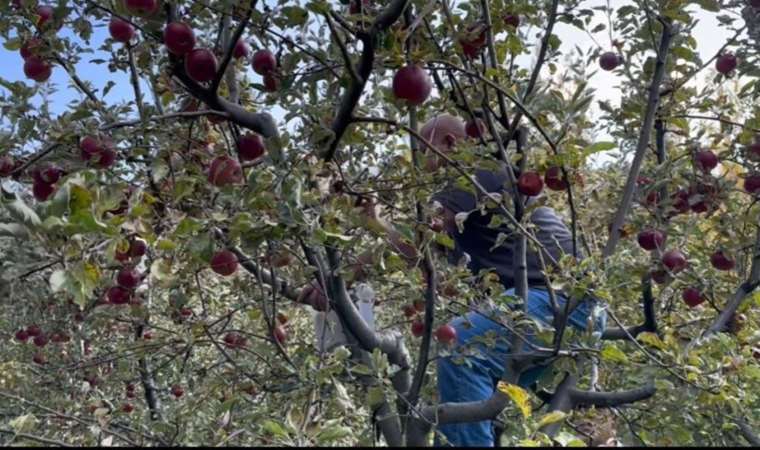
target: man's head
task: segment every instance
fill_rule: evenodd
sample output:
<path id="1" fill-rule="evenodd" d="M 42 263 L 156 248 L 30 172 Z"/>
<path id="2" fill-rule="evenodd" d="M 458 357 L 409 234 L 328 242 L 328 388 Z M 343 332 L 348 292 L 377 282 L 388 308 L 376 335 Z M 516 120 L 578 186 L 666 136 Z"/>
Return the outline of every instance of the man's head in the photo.
<path id="1" fill-rule="evenodd" d="M 439 151 L 443 153 L 447 153 L 451 151 L 455 144 L 460 140 L 466 138 L 465 124 L 460 118 L 447 114 L 441 114 L 430 119 L 423 125 L 420 131 L 421 136 L 433 145 Z M 434 155 L 430 155 L 427 166 L 429 170 L 434 170 L 442 165 L 442 161 L 438 161 L 438 157 Z M 427 153 L 433 153 L 423 144 L 422 149 Z"/>

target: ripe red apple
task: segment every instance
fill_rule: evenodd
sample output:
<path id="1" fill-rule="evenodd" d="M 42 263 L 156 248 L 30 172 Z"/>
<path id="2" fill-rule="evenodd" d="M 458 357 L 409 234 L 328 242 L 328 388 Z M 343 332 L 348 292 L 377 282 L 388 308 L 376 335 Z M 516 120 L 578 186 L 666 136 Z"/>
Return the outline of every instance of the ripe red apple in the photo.
<path id="1" fill-rule="evenodd" d="M 236 344 L 237 340 L 237 335 L 234 333 L 229 333 L 224 336 L 223 340 L 226 346 L 230 348 L 234 348 Z"/>
<path id="2" fill-rule="evenodd" d="M 179 398 L 183 396 L 184 392 L 184 390 L 180 385 L 176 384 L 171 386 L 171 393 L 176 397 L 174 398 Z"/>
<path id="3" fill-rule="evenodd" d="M 191 316 L 193 315 L 193 311 L 191 308 L 187 307 L 184 307 L 180 308 L 179 312 L 181 316 L 186 318 Z"/>
<path id="4" fill-rule="evenodd" d="M 350 0 L 349 9 L 349 14 L 357 14 L 361 12 L 366 13 L 367 9 L 368 9 L 370 4 L 370 0 Z"/>
<path id="5" fill-rule="evenodd" d="M 280 83 L 279 79 L 274 72 L 269 72 L 263 75 L 263 81 L 264 87 L 266 92 L 275 92 L 279 89 Z"/>
<path id="6" fill-rule="evenodd" d="M 134 406 L 130 403 L 124 403 L 122 406 L 121 410 L 125 413 L 129 414 L 130 413 L 134 410 Z"/>
<path id="7" fill-rule="evenodd" d="M 427 99 L 431 92 L 432 88 L 432 82 L 426 71 L 418 65 L 407 65 L 399 70 L 395 75 L 393 79 L 392 86 L 393 93 L 396 98 L 404 100 L 413 105 L 420 105 Z"/>
<path id="8" fill-rule="evenodd" d="M 28 340 L 29 336 L 28 332 L 26 330 L 22 329 L 18 330 L 15 334 L 15 339 L 20 342 L 25 342 Z"/>
<path id="9" fill-rule="evenodd" d="M 248 133 L 240 137 L 238 141 L 238 154 L 241 161 L 255 160 L 262 156 L 265 152 L 265 146 L 263 138 L 259 134 Z"/>
<path id="10" fill-rule="evenodd" d="M 36 168 L 31 171 L 31 175 L 34 181 L 35 182 L 45 184 L 52 184 L 56 183 L 60 179 L 63 174 L 63 170 L 55 164 L 45 164 L 40 167 Z"/>
<path id="11" fill-rule="evenodd" d="M 133 383 L 129 383 L 126 385 L 126 389 L 129 393 L 129 391 L 134 391 L 135 389 L 135 385 Z"/>
<path id="12" fill-rule="evenodd" d="M 487 131 L 487 125 L 482 119 L 476 118 L 473 120 L 471 120 L 466 123 L 465 130 L 467 135 L 472 138 L 477 139 L 484 135 Z"/>
<path id="13" fill-rule="evenodd" d="M 416 337 L 420 337 L 424 334 L 425 326 L 424 328 L 424 323 L 418 320 L 415 320 L 412 324 L 411 329 L 412 335 Z"/>
<path id="14" fill-rule="evenodd" d="M 405 317 L 409 318 L 414 317 L 417 313 L 417 312 L 416 308 L 412 305 L 408 305 L 403 306 L 403 310 Z"/>
<path id="15" fill-rule="evenodd" d="M 5 177 L 10 175 L 14 170 L 16 165 L 14 161 L 11 157 L 7 155 L 2 155 L 4 156 L 0 156 L 0 177 Z"/>
<path id="16" fill-rule="evenodd" d="M 242 38 L 237 41 L 233 51 L 233 56 L 238 59 L 247 58 L 250 52 L 250 48 L 248 44 Z"/>
<path id="17" fill-rule="evenodd" d="M 122 287 L 118 286 L 114 286 L 108 289 L 107 294 L 108 299 L 111 304 L 120 305 L 129 303 L 130 297 L 130 291 Z"/>
<path id="18" fill-rule="evenodd" d="M 531 171 L 523 172 L 518 179 L 518 189 L 521 194 L 528 196 L 536 196 L 540 194 L 543 188 L 543 181 L 541 177 L 537 172 Z"/>
<path id="19" fill-rule="evenodd" d="M 617 53 L 610 51 L 600 54 L 599 63 L 601 68 L 606 71 L 612 71 L 622 63 L 622 57 Z"/>
<path id="20" fill-rule="evenodd" d="M 140 272 L 135 269 L 131 268 L 123 268 L 118 272 L 117 277 L 117 281 L 118 285 L 126 289 L 132 289 L 136 288 L 139 284 L 142 278 Z"/>
<path id="21" fill-rule="evenodd" d="M 681 251 L 677 250 L 671 250 L 664 253 L 662 257 L 662 261 L 665 266 L 673 273 L 677 273 L 689 266 L 685 256 Z"/>
<path id="22" fill-rule="evenodd" d="M 36 10 L 36 13 L 38 17 L 36 24 L 38 28 L 42 29 L 46 24 L 51 23 L 54 15 L 54 8 L 49 5 L 39 5 Z"/>
<path id="23" fill-rule="evenodd" d="M 461 46 L 464 54 L 469 58 L 475 58 L 481 50 L 486 44 L 487 35 L 486 32 L 487 28 L 485 24 L 480 22 L 469 24 L 458 40 Z"/>
<path id="24" fill-rule="evenodd" d="M 437 328 L 435 332 L 435 336 L 438 341 L 444 344 L 449 344 L 453 343 L 456 339 L 457 335 L 456 329 L 451 325 L 445 324 Z"/>
<path id="25" fill-rule="evenodd" d="M 692 212 L 703 213 L 716 208 L 715 201 L 717 193 L 717 188 L 710 184 L 700 183 L 696 185 L 692 185 L 689 189 L 689 201 Z"/>
<path id="26" fill-rule="evenodd" d="M 274 339 L 281 345 L 284 345 L 287 340 L 288 336 L 287 333 L 283 327 L 279 325 L 278 325 L 274 327 L 273 334 Z"/>
<path id="27" fill-rule="evenodd" d="M 146 332 L 143 332 L 143 339 L 147 340 L 151 340 L 153 336 L 152 332 L 148 331 L 144 331 Z"/>
<path id="28" fill-rule="evenodd" d="M 24 44 L 19 50 L 21 57 L 25 60 L 31 56 L 35 55 L 38 50 L 44 45 L 43 41 L 37 38 L 31 38 L 24 43 Z"/>
<path id="29" fill-rule="evenodd" d="M 26 331 L 29 336 L 34 337 L 38 336 L 42 334 L 42 331 L 40 327 L 36 325 L 31 325 L 26 328 Z"/>
<path id="30" fill-rule="evenodd" d="M 698 288 L 690 287 L 685 289 L 682 293 L 682 298 L 687 305 L 692 308 L 697 306 L 704 302 L 705 300 Z"/>
<path id="31" fill-rule="evenodd" d="M 760 194 L 760 174 L 753 174 L 748 176 L 744 180 L 744 187 L 745 191 L 751 194 Z"/>
<path id="32" fill-rule="evenodd" d="M 129 254 L 130 258 L 139 258 L 146 254 L 147 248 L 147 244 L 143 239 L 135 238 L 130 241 Z"/>
<path id="33" fill-rule="evenodd" d="M 46 346 L 48 342 L 48 337 L 43 333 L 40 334 L 34 337 L 33 342 L 34 345 L 41 348 Z"/>
<path id="34" fill-rule="evenodd" d="M 516 28 L 519 27 L 520 23 L 520 16 L 516 14 L 511 13 L 507 13 L 504 18 L 504 23 L 508 26 Z"/>
<path id="35" fill-rule="evenodd" d="M 544 177 L 544 181 L 546 185 L 549 189 L 557 191 L 561 191 L 566 190 L 568 186 L 566 182 L 564 181 L 562 173 L 561 168 L 557 166 L 553 166 L 546 170 Z"/>
<path id="36" fill-rule="evenodd" d="M 682 214 L 687 212 L 690 210 L 689 199 L 690 196 L 688 190 L 680 189 L 672 195 L 671 199 L 673 203 L 672 205 L 675 211 L 673 212 L 676 214 Z"/>
<path id="37" fill-rule="evenodd" d="M 731 52 L 726 52 L 721 55 L 717 58 L 715 67 L 718 72 L 725 75 L 733 71 L 737 67 L 738 61 L 737 57 Z"/>
<path id="38" fill-rule="evenodd" d="M 444 224 L 443 219 L 442 219 L 438 217 L 434 217 L 436 218 L 432 218 L 430 224 L 430 228 L 433 232 L 440 233 L 444 231 Z"/>
<path id="39" fill-rule="evenodd" d="M 208 82 L 214 79 L 218 69 L 218 66 L 216 57 L 212 51 L 207 49 L 194 49 L 187 54 L 185 58 L 185 68 L 188 75 L 197 82 Z"/>
<path id="40" fill-rule="evenodd" d="M 51 195 L 55 192 L 55 188 L 53 185 L 45 183 L 40 183 L 35 181 L 33 184 L 32 191 L 34 196 L 37 201 L 42 202 L 47 201 Z"/>
<path id="41" fill-rule="evenodd" d="M 239 183 L 243 177 L 242 170 L 239 163 L 235 160 L 227 156 L 221 156 L 214 159 L 211 164 L 208 175 L 208 181 L 215 186 L 220 187 L 232 184 Z"/>
<path id="42" fill-rule="evenodd" d="M 723 271 L 728 271 L 732 270 L 735 266 L 735 261 L 726 255 L 722 250 L 719 250 L 714 252 L 711 256 L 710 260 L 713 267 L 718 270 Z"/>
<path id="43" fill-rule="evenodd" d="M 649 229 L 651 230 L 645 230 L 639 233 L 637 237 L 637 241 L 642 248 L 646 250 L 651 251 L 661 247 L 664 242 L 665 237 L 663 233 L 659 231 Z"/>
<path id="44" fill-rule="evenodd" d="M 747 150 L 746 151 L 749 156 L 758 159 L 760 159 L 760 142 L 755 142 L 747 146 Z"/>
<path id="45" fill-rule="evenodd" d="M 43 82 L 48 80 L 52 73 L 52 69 L 50 65 L 42 59 L 37 56 L 32 55 L 27 58 L 24 63 L 23 70 L 26 77 L 38 82 Z"/>
<path id="46" fill-rule="evenodd" d="M 266 49 L 262 49 L 255 52 L 252 59 L 252 65 L 253 69 L 257 74 L 261 75 L 265 75 L 276 70 L 277 62 L 273 53 Z"/>
<path id="47" fill-rule="evenodd" d="M 110 148 L 104 148 L 101 152 L 94 157 L 92 161 L 94 162 L 96 167 L 102 169 L 106 169 L 110 167 L 114 164 L 116 160 L 117 154 L 114 149 Z"/>
<path id="48" fill-rule="evenodd" d="M 79 145 L 80 147 L 82 160 L 87 161 L 97 154 L 101 153 L 104 147 L 102 141 L 98 138 L 91 136 L 86 136 L 81 140 Z"/>
<path id="49" fill-rule="evenodd" d="M 124 0 L 124 4 L 127 10 L 131 13 L 138 16 L 144 17 L 152 15 L 158 11 L 159 7 L 158 0 Z"/>
<path id="50" fill-rule="evenodd" d="M 712 151 L 706 150 L 700 150 L 695 155 L 695 162 L 698 167 L 704 172 L 709 172 L 717 166 L 719 161 L 718 157 Z"/>
<path id="51" fill-rule="evenodd" d="M 183 56 L 194 49 L 196 41 L 193 30 L 188 24 L 181 22 L 171 22 L 164 27 L 163 36 L 164 44 L 165 44 L 169 52 L 178 56 Z"/>
<path id="52" fill-rule="evenodd" d="M 111 20 L 109 24 L 109 32 L 112 38 L 116 41 L 124 43 L 128 43 L 135 35 L 135 28 L 128 22 L 119 18 L 114 16 Z"/>
<path id="53" fill-rule="evenodd" d="M 217 252 L 211 258 L 211 270 L 212 270 L 220 275 L 227 276 L 232 275 L 237 270 L 238 264 L 238 258 L 234 253 L 228 250 L 222 250 Z"/>
<path id="54" fill-rule="evenodd" d="M 43 353 L 37 352 L 33 355 L 33 362 L 39 365 L 43 365 L 47 362 L 46 358 Z"/>

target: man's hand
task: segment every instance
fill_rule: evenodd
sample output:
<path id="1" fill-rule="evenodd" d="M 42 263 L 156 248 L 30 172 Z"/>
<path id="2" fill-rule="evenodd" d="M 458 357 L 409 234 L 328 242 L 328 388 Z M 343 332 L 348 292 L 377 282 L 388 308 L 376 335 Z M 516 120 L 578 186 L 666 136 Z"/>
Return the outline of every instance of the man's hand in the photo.
<path id="1" fill-rule="evenodd" d="M 324 291 L 318 282 L 315 280 L 302 289 L 297 299 L 298 303 L 307 304 L 311 306 L 318 311 L 325 311 L 328 309 L 329 303 Z"/>

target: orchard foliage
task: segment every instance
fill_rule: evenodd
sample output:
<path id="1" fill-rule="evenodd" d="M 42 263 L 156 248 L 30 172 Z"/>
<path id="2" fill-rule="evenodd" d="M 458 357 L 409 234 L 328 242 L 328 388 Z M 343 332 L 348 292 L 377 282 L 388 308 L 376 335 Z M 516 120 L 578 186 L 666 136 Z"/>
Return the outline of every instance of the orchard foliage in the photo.
<path id="1" fill-rule="evenodd" d="M 760 9 L 745 0 L 645 0 L 602 2 L 587 0 L 338 0 L 112 0 L 0 0 L 0 34 L 5 48 L 20 54 L 1 63 L 23 66 L 25 81 L 0 80 L 0 255 L 0 442 L 87 445 L 315 445 L 430 444 L 437 422 L 499 417 L 504 444 L 742 445 L 759 442 L 754 430 L 760 425 L 760 291 L 760 108 Z M 515 188 L 483 199 L 481 207 L 500 208 L 527 246 L 534 246 L 530 209 L 547 203 L 562 213 L 572 228 L 582 260 L 567 255 L 545 274 L 553 287 L 579 299 L 592 294 L 607 303 L 610 330 L 602 336 L 565 331 L 562 314 L 541 332 L 547 347 L 529 356 L 553 367 L 531 393 L 506 374 L 492 400 L 470 410 L 436 403 L 435 357 L 448 354 L 454 335 L 446 322 L 489 297 L 518 328 L 528 322 L 520 312 L 510 313 L 494 277 L 473 278 L 463 265 L 449 265 L 439 251 L 454 246 L 428 198 L 451 181 L 476 193 L 471 174 L 506 158 L 523 169 Z M 333 308 L 349 332 L 349 346 L 325 354 L 317 351 L 313 314 Z M 717 55 L 702 60 L 694 28 L 699 13 L 717 17 L 723 46 Z M 347 286 L 360 277 L 376 291 L 374 331 L 355 312 Z M 424 121 L 443 113 L 461 118 L 466 127 L 447 140 L 419 131 Z M 621 89 L 621 98 L 600 98 L 591 75 L 601 71 L 612 73 Z M 565 46 L 555 31 L 562 25 L 596 36 L 593 46 Z M 63 92 L 76 94 L 60 114 L 51 108 Z M 391 244 L 379 217 L 395 226 L 401 244 Z M 616 149 L 612 162 L 591 164 L 592 156 Z M 321 285 L 328 302 L 303 287 Z M 516 357 L 512 369 L 523 370 L 526 359 Z M 85 61 L 98 73 L 77 71 Z M 118 91 L 127 101 L 110 101 Z"/>

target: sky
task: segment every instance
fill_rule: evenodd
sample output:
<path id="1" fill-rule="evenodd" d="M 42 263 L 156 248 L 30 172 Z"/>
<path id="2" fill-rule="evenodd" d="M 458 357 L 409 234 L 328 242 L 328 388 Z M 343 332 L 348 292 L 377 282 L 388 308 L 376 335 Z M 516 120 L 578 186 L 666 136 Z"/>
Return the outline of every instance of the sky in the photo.
<path id="1" fill-rule="evenodd" d="M 133 92 L 127 74 L 123 72 L 109 72 L 101 66 L 90 63 L 93 58 L 110 58 L 108 54 L 96 54 L 85 55 L 76 66 L 76 71 L 80 77 L 93 83 L 98 89 L 102 89 L 108 81 L 113 81 L 117 84 L 103 99 L 109 103 L 129 101 L 133 98 Z M 729 37 L 728 32 L 720 28 L 714 14 L 698 10 L 699 23 L 694 31 L 694 36 L 698 44 L 698 51 L 703 60 L 711 58 Z M 81 94 L 71 85 L 67 73 L 60 67 L 55 67 L 50 81 L 59 89 L 48 97 L 49 107 L 53 113 L 60 113 L 66 110 L 67 103 L 74 99 L 80 98 Z M 0 78 L 11 81 L 33 82 L 23 76 L 23 62 L 18 52 L 0 47 Z M 610 101 L 614 105 L 619 103 L 620 93 L 618 87 L 619 79 L 614 73 L 599 70 L 590 81 L 597 90 L 597 99 Z M 558 23 L 555 32 L 562 42 L 562 50 L 569 53 L 576 45 L 585 48 L 598 45 L 586 33 L 566 24 Z M 90 45 L 94 48 L 98 48 L 108 36 L 106 20 L 93 24 L 95 31 Z M 595 34 L 595 39 L 600 45 L 610 47 L 608 31 L 604 31 Z M 584 7 L 605 6 L 607 0 L 587 0 L 583 3 Z M 614 9 L 628 3 L 628 0 L 609 0 Z M 519 63 L 528 66 L 533 64 L 533 56 L 523 58 Z M 60 33 L 64 36 L 74 36 L 65 26 Z M 606 22 L 606 18 L 599 13 L 598 21 Z M 143 90 L 143 96 L 150 91 L 146 86 Z M 603 160 L 611 155 L 598 155 Z M 532 30 L 533 36 L 539 30 Z M 251 76 L 256 76 L 253 72 L 249 70 Z M 153 101 L 149 96 L 145 101 Z"/>

